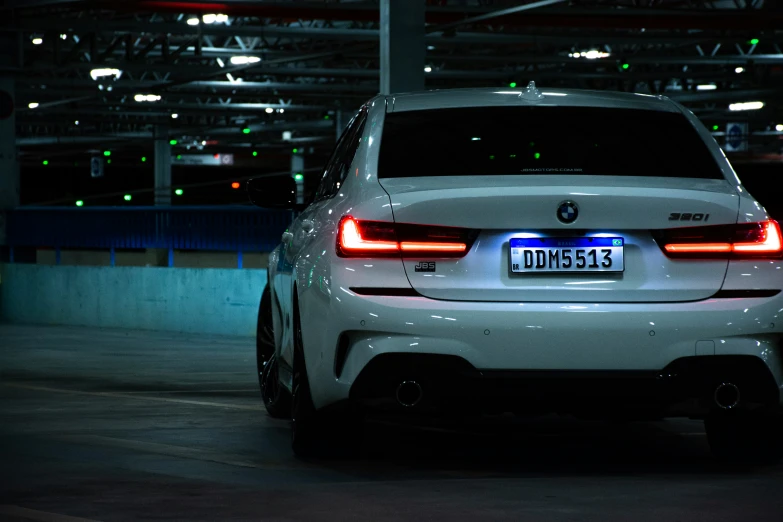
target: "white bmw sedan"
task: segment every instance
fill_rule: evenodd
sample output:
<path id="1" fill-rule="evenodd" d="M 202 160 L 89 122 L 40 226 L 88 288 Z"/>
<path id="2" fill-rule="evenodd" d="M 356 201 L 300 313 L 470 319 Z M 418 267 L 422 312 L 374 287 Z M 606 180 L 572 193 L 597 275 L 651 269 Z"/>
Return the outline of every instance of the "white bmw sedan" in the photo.
<path id="1" fill-rule="evenodd" d="M 270 257 L 266 301 L 259 315 L 259 332 L 268 332 L 268 342 L 258 341 L 263 400 L 272 416 L 292 417 L 293 449 L 300 455 L 356 439 L 364 412 L 399 411 L 429 415 L 448 411 L 532 414 L 557 413 L 596 418 L 655 419 L 676 416 L 704 419 L 711 448 L 718 457 L 776 461 L 783 452 L 782 401 L 783 265 L 780 227 L 744 188 L 714 138 L 690 111 L 663 96 L 535 88 L 448 90 L 375 97 L 361 107 L 340 138 L 311 201 L 296 203 L 297 187 L 292 178 L 256 178 L 248 183 L 249 198 L 260 207 L 293 209 L 299 213 Z"/>

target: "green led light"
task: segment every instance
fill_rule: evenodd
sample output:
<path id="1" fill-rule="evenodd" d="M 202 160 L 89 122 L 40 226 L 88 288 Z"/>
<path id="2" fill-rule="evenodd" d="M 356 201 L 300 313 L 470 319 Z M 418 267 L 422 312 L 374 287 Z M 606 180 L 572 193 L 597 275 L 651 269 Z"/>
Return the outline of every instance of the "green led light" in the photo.
<path id="1" fill-rule="evenodd" d="M 181 155 L 177 155 L 176 158 L 177 160 L 181 160 L 182 156 Z"/>
<path id="2" fill-rule="evenodd" d="M 43 160 L 42 164 L 45 166 L 49 164 L 48 160 Z"/>
<path id="3" fill-rule="evenodd" d="M 111 151 L 108 150 L 103 152 L 103 155 L 107 157 L 111 156 Z"/>
<path id="4" fill-rule="evenodd" d="M 176 143 L 178 143 L 176 139 L 173 139 L 168 143 L 173 146 L 178 144 Z"/>
<path id="5" fill-rule="evenodd" d="M 297 173 L 294 175 L 294 179 L 297 181 L 300 181 L 304 179 L 304 178 L 303 174 L 299 173 Z"/>
<path id="6" fill-rule="evenodd" d="M 298 154 L 298 150 L 297 148 L 293 148 L 292 151 L 292 153 L 296 154 L 297 152 Z"/>
<path id="7" fill-rule="evenodd" d="M 75 161 L 74 166 L 78 166 L 78 162 L 76 162 Z"/>
<path id="8" fill-rule="evenodd" d="M 329 120 L 330 118 L 331 117 L 327 114 L 326 116 L 325 114 L 323 119 L 325 120 Z"/>
<path id="9" fill-rule="evenodd" d="M 127 194 L 123 196 L 125 201 L 130 201 L 132 200 L 132 196 L 130 194 Z"/>
<path id="10" fill-rule="evenodd" d="M 516 154 L 512 154 L 508 157 L 512 158 L 516 158 Z"/>
<path id="11" fill-rule="evenodd" d="M 175 192 L 176 195 L 179 196 L 183 195 L 183 190 L 181 189 L 176 189 Z"/>
<path id="12" fill-rule="evenodd" d="M 248 134 L 252 131 L 248 128 L 245 128 L 241 131 L 245 134 Z"/>
<path id="13" fill-rule="evenodd" d="M 531 141 L 530 143 L 529 141 L 529 146 L 532 147 L 536 144 L 535 143 Z"/>
<path id="14" fill-rule="evenodd" d="M 627 70 L 629 68 L 629 64 L 627 63 L 623 63 L 622 65 L 622 69 Z"/>
<path id="15" fill-rule="evenodd" d="M 252 155 L 255 157 L 258 156 L 258 152 L 257 151 L 253 151 Z"/>
<path id="16" fill-rule="evenodd" d="M 719 125 L 713 125 L 712 128 L 713 131 L 715 131 L 719 130 Z"/>
<path id="17" fill-rule="evenodd" d="M 534 157 L 535 159 L 539 159 L 541 155 L 540 153 L 536 152 L 534 155 Z"/>
<path id="18" fill-rule="evenodd" d="M 754 38 L 749 41 L 749 42 L 751 45 L 755 45 L 759 43 L 759 39 L 755 38 Z"/>
<path id="19" fill-rule="evenodd" d="M 510 88 L 515 88 L 517 86 L 516 82 L 510 82 L 509 85 Z"/>
<path id="20" fill-rule="evenodd" d="M 495 158 L 495 156 L 494 155 L 490 155 L 489 158 L 490 160 L 494 160 Z"/>
<path id="21" fill-rule="evenodd" d="M 113 160 L 109 159 L 107 160 L 107 164 L 111 164 L 111 161 Z"/>
<path id="22" fill-rule="evenodd" d="M 77 200 L 75 203 L 77 207 L 80 207 L 84 205 L 84 202 L 81 200 Z"/>
<path id="23" fill-rule="evenodd" d="M 144 155 L 141 159 L 142 162 L 146 162 L 147 160 L 147 159 Z"/>

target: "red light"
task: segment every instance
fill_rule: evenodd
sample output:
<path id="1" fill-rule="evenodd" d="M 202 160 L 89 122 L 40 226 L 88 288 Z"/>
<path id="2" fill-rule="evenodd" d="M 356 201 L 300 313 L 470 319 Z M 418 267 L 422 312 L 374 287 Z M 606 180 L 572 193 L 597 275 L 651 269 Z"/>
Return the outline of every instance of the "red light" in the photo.
<path id="1" fill-rule="evenodd" d="M 696 243 L 686 243 L 682 244 L 669 244 L 665 245 L 666 252 L 677 253 L 714 253 L 721 252 L 726 253 L 731 252 L 732 246 L 728 243 L 706 243 L 702 244 Z"/>
<path id="2" fill-rule="evenodd" d="M 464 252 L 468 246 L 463 243 L 442 243 L 420 242 L 402 242 L 400 245 L 402 251 L 419 252 Z"/>
<path id="3" fill-rule="evenodd" d="M 240 183 L 238 182 L 233 182 L 231 185 L 232 189 L 239 189 L 240 187 Z"/>
<path id="4" fill-rule="evenodd" d="M 764 233 L 760 241 L 754 242 L 749 242 L 735 243 L 733 246 L 733 252 L 762 253 L 780 253 L 783 248 L 783 241 L 781 237 L 781 232 L 777 221 L 770 220 L 762 223 Z"/>
<path id="5" fill-rule="evenodd" d="M 214 153 L 213 158 L 217 160 L 217 158 L 218 160 L 220 156 L 219 154 L 215 154 Z"/>
<path id="6" fill-rule="evenodd" d="M 357 222 L 352 217 L 347 217 L 342 222 L 340 227 L 339 242 L 342 251 L 346 253 L 373 252 L 399 252 L 399 246 L 396 241 L 391 241 L 365 240 L 361 235 Z"/>
<path id="7" fill-rule="evenodd" d="M 461 257 L 468 252 L 468 237 L 472 231 L 463 229 L 425 225 L 400 224 L 369 221 L 358 221 L 348 215 L 341 220 L 338 230 L 338 255 L 345 257 L 380 256 L 399 255 L 413 257 Z"/>
<path id="8" fill-rule="evenodd" d="M 676 257 L 689 257 L 746 258 L 770 256 L 779 257 L 783 252 L 783 239 L 780 228 L 777 222 L 772 219 L 765 222 L 685 228 L 662 231 L 663 239 L 663 247 L 666 253 Z"/>

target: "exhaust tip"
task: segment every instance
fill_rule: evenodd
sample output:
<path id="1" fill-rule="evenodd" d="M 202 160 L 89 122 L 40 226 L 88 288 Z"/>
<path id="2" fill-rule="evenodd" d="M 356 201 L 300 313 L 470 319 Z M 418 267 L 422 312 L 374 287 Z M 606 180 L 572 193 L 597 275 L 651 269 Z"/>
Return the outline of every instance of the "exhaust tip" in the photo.
<path id="1" fill-rule="evenodd" d="M 738 387 L 731 383 L 722 383 L 715 389 L 714 396 L 714 400 L 717 406 L 722 409 L 727 410 L 735 408 L 740 403 L 740 392 Z"/>
<path id="2" fill-rule="evenodd" d="M 404 381 L 398 385 L 396 392 L 396 398 L 399 404 L 407 408 L 416 406 L 421 400 L 423 393 L 421 386 L 416 381 Z"/>

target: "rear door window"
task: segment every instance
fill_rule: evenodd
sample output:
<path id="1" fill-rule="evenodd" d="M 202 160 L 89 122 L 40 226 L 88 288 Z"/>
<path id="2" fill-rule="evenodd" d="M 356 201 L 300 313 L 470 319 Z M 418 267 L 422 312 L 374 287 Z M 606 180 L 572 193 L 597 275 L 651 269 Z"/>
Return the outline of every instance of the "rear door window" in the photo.
<path id="1" fill-rule="evenodd" d="M 386 114 L 382 136 L 378 171 L 381 178 L 435 176 L 529 175 L 581 175 L 646 176 L 724 179 L 719 166 L 693 125 L 683 114 L 646 110 L 581 107 L 478 107 L 437 109 Z"/>
<path id="2" fill-rule="evenodd" d="M 316 201 L 333 197 L 337 192 L 344 181 L 351 164 L 360 144 L 362 134 L 368 111 L 363 107 L 352 119 L 339 139 L 332 155 L 325 168 L 315 197 Z"/>

